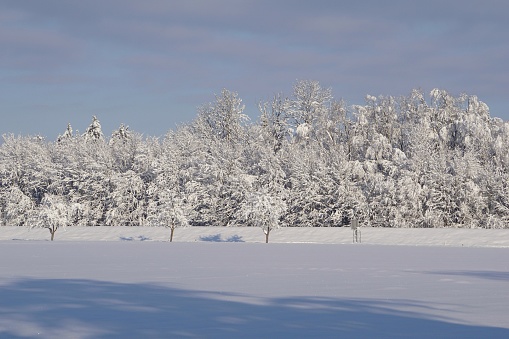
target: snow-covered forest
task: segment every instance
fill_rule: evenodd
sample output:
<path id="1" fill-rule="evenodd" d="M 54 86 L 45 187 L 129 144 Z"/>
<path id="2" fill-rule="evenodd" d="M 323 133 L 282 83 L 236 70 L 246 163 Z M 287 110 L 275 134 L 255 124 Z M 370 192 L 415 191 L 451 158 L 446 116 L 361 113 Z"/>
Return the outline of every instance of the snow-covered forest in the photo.
<path id="1" fill-rule="evenodd" d="M 509 228 L 509 123 L 490 116 L 488 106 L 472 95 L 453 96 L 443 90 L 433 89 L 430 94 L 415 90 L 403 97 L 367 96 L 364 105 L 349 105 L 333 98 L 332 92 L 315 81 L 297 81 L 291 95 L 277 94 L 259 105 L 259 118 L 251 120 L 245 115 L 241 98 L 235 92 L 224 90 L 211 103 L 201 106 L 194 121 L 169 131 L 163 138 L 145 137 L 122 125 L 110 136 L 104 136 L 98 118 L 94 118 L 84 133 L 74 133 L 70 123 L 60 136 L 51 141 L 39 137 L 6 135 L 0 147 L 0 201 L 1 225 L 57 227 L 66 225 L 181 226 L 260 226 L 268 229 L 280 226 L 328 227 L 349 225 L 351 219 L 356 218 L 362 226 L 387 227 L 430 227 Z"/>

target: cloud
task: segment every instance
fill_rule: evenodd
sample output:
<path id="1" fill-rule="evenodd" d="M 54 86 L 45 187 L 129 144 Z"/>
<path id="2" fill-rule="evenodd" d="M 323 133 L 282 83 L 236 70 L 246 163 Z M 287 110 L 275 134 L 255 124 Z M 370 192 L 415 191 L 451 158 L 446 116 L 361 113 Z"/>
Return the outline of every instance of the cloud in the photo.
<path id="1" fill-rule="evenodd" d="M 411 2 L 402 0 L 345 2 L 321 0 L 309 2 L 255 0 L 186 1 L 174 2 L 159 0 L 20 1 L 6 0 L 0 4 L 0 86 L 8 88 L 9 108 L 21 107 L 12 99 L 19 97 L 14 91 L 34 91 L 46 82 L 71 100 L 82 102 L 86 112 L 86 101 L 95 102 L 90 108 L 110 105 L 112 100 L 125 100 L 125 105 L 115 103 L 119 108 L 133 115 L 145 107 L 162 112 L 154 103 L 167 104 L 170 96 L 180 112 L 188 110 L 187 115 L 193 117 L 197 106 L 212 99 L 223 87 L 239 92 L 248 106 L 255 107 L 256 102 L 280 91 L 289 92 L 296 79 L 314 79 L 333 89 L 336 96 L 355 101 L 367 94 L 399 95 L 408 93 L 415 87 L 441 87 L 455 93 L 465 91 L 504 106 L 509 118 L 509 103 L 504 90 L 509 86 L 507 60 L 509 53 L 508 23 L 505 17 L 509 9 L 509 3 L 502 1 L 442 1 Z M 34 106 L 43 107 L 50 100 L 53 108 L 58 98 L 37 97 Z M 137 93 L 136 103 L 132 101 L 131 93 Z"/>
<path id="2" fill-rule="evenodd" d="M 42 28 L 21 28 L 11 29 L 5 25 L 0 25 L 0 44 L 3 50 L 0 54 L 0 63 L 5 66 L 34 70 L 43 67 L 53 69 L 77 60 L 80 56 L 80 48 L 75 39 L 57 31 L 41 29 Z"/>

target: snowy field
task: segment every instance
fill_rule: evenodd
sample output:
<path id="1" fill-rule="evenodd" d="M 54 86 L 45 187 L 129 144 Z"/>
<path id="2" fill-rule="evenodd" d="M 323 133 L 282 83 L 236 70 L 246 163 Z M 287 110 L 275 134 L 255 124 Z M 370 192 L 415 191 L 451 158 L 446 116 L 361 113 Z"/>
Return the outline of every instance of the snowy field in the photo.
<path id="1" fill-rule="evenodd" d="M 489 247 L 509 247 L 509 229 L 489 229 L 417 228 L 412 229 L 392 228 L 361 228 L 361 240 L 363 244 L 391 245 L 446 246 Z M 168 241 L 170 234 L 170 230 L 163 227 L 69 227 L 57 230 L 54 241 Z M 188 228 L 176 228 L 173 242 L 265 242 L 265 236 L 260 228 L 254 227 L 186 227 Z M 349 227 L 331 228 L 296 227 L 294 228 L 282 228 L 274 230 L 270 234 L 269 243 L 307 243 L 330 244 L 352 244 L 352 231 Z M 47 229 L 37 228 L 29 230 L 25 227 L 12 227 L 0 226 L 0 240 L 50 240 L 50 235 Z"/>
<path id="2" fill-rule="evenodd" d="M 263 232 L 257 228 L 188 228 L 175 230 L 174 243 L 168 243 L 169 230 L 163 228 L 115 227 L 68 228 L 57 232 L 54 242 L 50 242 L 48 230 L 0 226 L 0 338 L 365 338 L 509 338 L 509 230 L 407 229 L 362 229 L 362 244 L 352 244 L 352 234 L 349 228 L 299 228 L 275 230 L 270 236 L 270 243 L 265 245 Z"/>

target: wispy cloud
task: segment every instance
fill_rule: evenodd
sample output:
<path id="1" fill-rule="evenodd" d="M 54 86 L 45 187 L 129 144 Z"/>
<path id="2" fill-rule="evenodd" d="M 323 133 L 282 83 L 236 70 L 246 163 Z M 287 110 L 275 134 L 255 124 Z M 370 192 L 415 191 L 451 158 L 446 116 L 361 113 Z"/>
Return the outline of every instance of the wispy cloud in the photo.
<path id="1" fill-rule="evenodd" d="M 60 97 L 66 97 L 70 104 L 78 101 L 83 103 L 83 112 L 87 111 L 85 102 L 94 102 L 89 113 L 102 105 L 110 107 L 112 99 L 126 116 L 133 117 L 132 128 L 136 129 L 136 112 L 152 110 L 144 115 L 145 119 L 162 119 L 163 123 L 152 127 L 144 121 L 139 123 L 147 134 L 161 134 L 176 123 L 192 119 L 196 107 L 209 100 L 224 87 L 238 91 L 249 107 L 279 91 L 290 91 L 294 80 L 309 78 L 318 80 L 328 87 L 332 87 L 336 96 L 352 101 L 361 100 L 365 94 L 401 95 L 417 87 L 441 87 L 455 93 L 465 91 L 478 96 L 492 106 L 492 113 L 509 119 L 509 101 L 505 93 L 509 83 L 507 60 L 509 56 L 509 24 L 506 19 L 509 3 L 495 0 L 439 1 L 414 2 L 395 0 L 382 2 L 373 0 L 352 2 L 318 0 L 314 2 L 274 1 L 263 0 L 251 1 L 222 0 L 213 2 L 196 0 L 178 2 L 147 0 L 33 1 L 5 0 L 0 5 L 0 84 L 9 99 L 5 103 L 12 113 L 11 121 L 27 112 L 16 101 L 22 91 L 36 91 L 38 86 L 60 86 Z M 39 108 L 51 101 L 54 110 L 59 97 L 32 97 Z M 159 116 L 163 110 L 182 113 Z M 156 107 L 157 103 L 171 106 L 172 101 L 176 107 Z M 2 128 L 10 128 L 5 118 Z M 63 121 L 67 122 L 66 113 L 62 110 Z M 137 93 L 136 99 L 126 93 Z"/>

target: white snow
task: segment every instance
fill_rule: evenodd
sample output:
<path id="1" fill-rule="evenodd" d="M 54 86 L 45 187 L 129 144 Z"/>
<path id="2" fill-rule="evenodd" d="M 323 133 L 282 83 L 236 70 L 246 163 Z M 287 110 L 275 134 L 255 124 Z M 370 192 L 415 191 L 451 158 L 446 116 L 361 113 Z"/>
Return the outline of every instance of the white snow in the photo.
<path id="1" fill-rule="evenodd" d="M 509 247 L 509 229 L 472 229 L 438 228 L 366 228 L 361 227 L 362 244 L 394 245 L 490 247 Z M 103 226 L 101 227 L 68 227 L 56 231 L 55 241 L 114 241 L 118 240 L 147 241 L 168 241 L 171 229 L 163 227 L 129 227 L 117 226 L 111 227 Z M 174 242 L 194 242 L 198 241 L 219 242 L 265 242 L 265 237 L 261 228 L 255 227 L 187 227 L 175 229 Z M 270 234 L 269 243 L 309 243 L 332 244 L 347 244 L 352 243 L 352 230 L 348 227 L 331 228 L 311 227 L 280 228 L 273 230 Z M 0 226 L 0 240 L 50 240 L 48 229 L 35 228 Z"/>
<path id="2" fill-rule="evenodd" d="M 16 227 L 0 227 L 0 337 L 77 338 L 348 338 L 509 338 L 509 230 L 451 229 L 394 229 L 362 228 L 362 244 L 352 244 L 352 231 L 347 228 L 284 228 L 273 231 L 267 245 L 261 228 L 188 227 L 176 229 L 173 243 L 168 243 L 169 229 L 153 227 L 72 227 L 57 231 L 54 242 L 50 242 L 47 229 L 31 229 Z"/>

